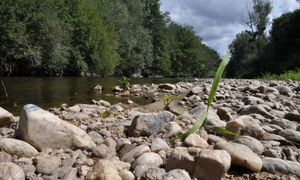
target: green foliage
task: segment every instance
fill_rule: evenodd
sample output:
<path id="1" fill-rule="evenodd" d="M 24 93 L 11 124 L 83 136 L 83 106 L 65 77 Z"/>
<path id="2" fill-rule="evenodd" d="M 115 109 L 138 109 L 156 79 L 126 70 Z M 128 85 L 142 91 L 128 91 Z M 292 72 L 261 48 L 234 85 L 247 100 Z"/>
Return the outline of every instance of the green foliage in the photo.
<path id="1" fill-rule="evenodd" d="M 295 80 L 300 81 L 300 69 L 295 69 L 297 70 L 290 70 L 284 73 L 280 74 L 272 74 L 268 73 L 262 76 L 264 77 L 261 78 L 268 80 Z"/>
<path id="2" fill-rule="evenodd" d="M 269 21 L 268 16 L 271 12 L 272 8 L 271 4 L 269 0 L 254 0 L 252 9 L 248 11 L 249 16 L 249 20 L 248 20 L 247 24 L 250 30 L 244 31 L 236 35 L 236 37 L 230 45 L 230 50 L 232 57 L 228 65 L 226 76 L 230 77 L 243 78 L 250 78 L 255 77 L 255 75 L 261 71 L 261 63 L 260 59 L 269 41 L 265 34 L 265 30 L 267 26 Z"/>
<path id="3" fill-rule="evenodd" d="M 169 106 L 174 99 L 175 97 L 172 95 L 166 95 L 163 97 L 164 109 L 164 110 L 168 110 L 169 108 Z"/>
<path id="4" fill-rule="evenodd" d="M 130 78 L 126 77 L 127 76 L 122 76 L 120 80 L 119 81 L 120 87 L 124 90 L 128 90 L 130 88 L 130 84 L 131 84 L 130 82 Z"/>
<path id="5" fill-rule="evenodd" d="M 207 110 L 208 112 L 209 108 L 211 105 L 214 99 L 218 86 L 219 83 L 221 79 L 226 66 L 228 63 L 231 56 L 230 53 L 227 53 L 224 57 L 215 75 L 215 76 L 211 89 L 208 100 L 207 106 Z"/>
<path id="6" fill-rule="evenodd" d="M 270 12 L 271 6 L 270 2 L 263 0 L 255 0 L 253 9 L 250 13 L 250 20 L 248 24 L 251 31 L 245 31 L 237 35 L 235 40 L 231 43 L 230 48 L 232 55 L 231 61 L 229 63 L 226 74 L 228 77 L 245 78 L 251 78 L 260 77 L 264 74 L 264 78 L 280 78 L 285 79 L 285 76 L 291 76 L 295 79 L 297 79 L 297 71 L 300 67 L 300 45 L 299 41 L 300 37 L 300 9 L 285 14 L 273 20 L 270 36 L 265 35 L 265 30 L 268 20 L 267 13 Z M 295 71 L 288 72 L 290 70 L 296 70 Z M 283 75 L 276 75 L 281 74 Z"/>
<path id="7" fill-rule="evenodd" d="M 264 58 L 264 62 L 262 65 L 264 69 L 263 69 L 262 73 L 267 73 L 267 72 L 276 74 L 283 73 L 289 70 L 294 70 L 300 67 L 300 45 L 299 41 L 300 37 L 300 9 L 293 12 L 287 13 L 276 19 L 273 22 L 272 28 L 270 32 L 271 36 L 270 37 L 270 41 L 267 52 L 266 50 L 262 59 Z"/>
<path id="8" fill-rule="evenodd" d="M 125 76 L 205 76 L 210 74 L 209 69 L 214 69 L 216 64 L 211 62 L 219 59 L 217 53 L 201 43 L 201 39 L 189 27 L 177 25 L 169 20 L 168 13 L 161 12 L 159 0 L 83 0 L 46 0 L 42 1 L 34 0 L 1 0 L 0 5 L 0 75 L 47 75 L 51 76 L 74 75 L 89 75 L 108 76 L 112 75 Z M 193 68 L 197 66 L 202 68 Z"/>
<path id="9" fill-rule="evenodd" d="M 219 82 L 220 81 L 226 66 L 227 65 L 231 55 L 229 54 L 231 53 L 227 53 L 224 57 L 220 64 L 218 69 L 216 73 L 209 96 L 207 105 L 207 109 L 201 114 L 192 128 L 191 128 L 179 137 L 180 140 L 183 140 L 191 134 L 195 132 L 200 128 L 205 125 L 205 121 L 208 115 L 209 108 L 211 105 L 214 99 L 217 89 Z M 227 132 L 225 131 L 224 131 L 225 133 Z"/>
<path id="10" fill-rule="evenodd" d="M 172 69 L 172 76 L 198 76 L 202 77 L 204 76 L 211 77 L 216 69 L 217 65 L 219 61 L 219 57 L 216 52 L 205 45 L 201 42 L 202 40 L 193 32 L 192 27 L 188 26 L 179 25 L 172 22 L 168 27 L 169 41 L 169 50 L 170 58 Z"/>

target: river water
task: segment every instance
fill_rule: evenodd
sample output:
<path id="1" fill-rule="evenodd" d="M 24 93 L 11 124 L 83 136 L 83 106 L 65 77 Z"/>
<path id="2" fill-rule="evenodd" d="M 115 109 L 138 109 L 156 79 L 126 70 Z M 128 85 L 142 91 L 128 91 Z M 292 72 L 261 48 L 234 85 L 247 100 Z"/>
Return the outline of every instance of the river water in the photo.
<path id="1" fill-rule="evenodd" d="M 91 103 L 92 98 L 98 100 L 103 99 L 113 103 L 121 102 L 128 100 L 125 98 L 120 99 L 113 95 L 112 88 L 117 85 L 119 85 L 118 78 L 102 78 L 94 77 L 90 78 L 76 77 L 65 77 L 61 78 L 47 77 L 0 77 L 0 78 L 4 83 L 8 96 L 6 97 L 4 89 L 0 81 L 0 107 L 1 107 L 11 112 L 15 115 L 18 115 L 23 105 L 30 103 L 35 104 L 43 108 L 47 109 L 47 108 L 60 106 L 62 103 L 66 103 L 70 106 L 79 103 Z M 181 78 L 131 78 L 131 84 L 140 84 L 163 83 L 173 83 L 185 80 Z M 140 104 L 144 104 L 146 100 L 141 97 L 131 97 L 131 99 Z M 99 91 L 94 91 L 93 88 L 97 84 L 101 84 L 104 89 L 101 94 Z"/>

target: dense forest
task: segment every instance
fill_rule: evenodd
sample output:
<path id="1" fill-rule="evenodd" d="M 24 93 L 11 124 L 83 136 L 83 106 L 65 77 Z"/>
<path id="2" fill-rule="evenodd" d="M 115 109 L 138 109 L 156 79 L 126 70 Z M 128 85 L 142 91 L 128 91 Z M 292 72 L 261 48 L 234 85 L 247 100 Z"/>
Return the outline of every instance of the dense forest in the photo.
<path id="1" fill-rule="evenodd" d="M 267 73 L 278 74 L 291 70 L 300 71 L 300 9 L 284 14 L 270 22 L 269 18 L 268 18 L 272 10 L 272 3 L 268 0 L 253 0 L 253 6 L 248 13 L 249 16 L 247 21 L 248 29 L 236 35 L 236 37 L 230 45 L 230 49 L 232 56 L 227 69 L 227 77 L 244 78 L 253 78 L 260 77 Z M 272 29 L 268 32 L 267 28 L 270 23 Z"/>
<path id="2" fill-rule="evenodd" d="M 135 76 L 189 76 L 208 77 L 212 76 L 220 59 L 216 51 L 206 46 L 202 41 L 201 37 L 197 36 L 191 26 L 181 25 L 171 21 L 167 12 L 160 11 L 160 0 L 43 0 L 0 0 L 0 75 L 5 76 L 43 75 L 48 76 L 87 76 L 91 75 L 106 76 L 116 75 Z M 278 74 L 291 70 L 300 69 L 300 9 L 284 14 L 270 22 L 269 16 L 272 10 L 271 0 L 252 0 L 252 7 L 247 11 L 248 17 L 246 23 L 248 29 L 238 34 L 229 47 L 232 56 L 226 72 L 227 77 L 244 78 L 256 78 L 268 73 Z"/>
<path id="3" fill-rule="evenodd" d="M 135 76 L 196 76 L 207 77 L 212 75 L 220 59 L 216 52 L 202 43 L 202 39 L 198 37 L 190 26 L 181 25 L 171 21 L 167 13 L 160 10 L 160 0 L 42 0 L 0 0 L 0 75 L 8 76 L 33 75 L 60 76 L 64 75 L 79 76 L 95 75 L 104 76 L 116 75 Z"/>

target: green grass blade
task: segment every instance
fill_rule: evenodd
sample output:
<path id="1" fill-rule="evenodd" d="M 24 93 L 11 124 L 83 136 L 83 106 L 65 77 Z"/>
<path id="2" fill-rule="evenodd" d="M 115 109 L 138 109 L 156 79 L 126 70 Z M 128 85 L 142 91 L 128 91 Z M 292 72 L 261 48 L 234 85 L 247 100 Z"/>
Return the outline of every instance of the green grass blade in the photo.
<path id="1" fill-rule="evenodd" d="M 179 139 L 182 140 L 183 140 L 188 136 L 196 131 L 200 128 L 207 117 L 208 116 L 208 112 L 206 111 L 202 113 L 197 120 L 193 127 L 188 130 L 188 131 L 181 135 L 180 135 Z"/>
<path id="2" fill-rule="evenodd" d="M 229 135 L 239 136 L 239 134 L 233 132 L 225 128 L 221 127 L 213 127 L 212 129 L 217 132 L 222 134 Z"/>
<path id="3" fill-rule="evenodd" d="M 231 57 L 230 53 L 227 53 L 224 57 L 215 75 L 215 76 L 211 90 L 209 95 L 207 107 L 207 112 L 212 103 L 214 99 L 217 89 L 218 85 L 223 73 L 226 66 L 227 65 L 230 58 Z"/>

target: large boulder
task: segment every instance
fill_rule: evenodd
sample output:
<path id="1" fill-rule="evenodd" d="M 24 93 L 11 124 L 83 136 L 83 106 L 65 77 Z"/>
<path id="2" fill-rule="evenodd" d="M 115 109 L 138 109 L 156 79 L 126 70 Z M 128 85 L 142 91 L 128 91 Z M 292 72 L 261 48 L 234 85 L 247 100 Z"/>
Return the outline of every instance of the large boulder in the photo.
<path id="1" fill-rule="evenodd" d="M 148 113 L 140 114 L 134 117 L 130 126 L 128 130 L 128 134 L 131 136 L 137 137 L 140 136 L 149 136 L 153 134 L 156 134 L 162 131 L 165 131 L 165 129 L 168 124 L 173 118 L 173 114 L 167 111 L 163 111 L 165 112 L 153 113 Z"/>
<path id="2" fill-rule="evenodd" d="M 16 131 L 16 136 L 32 145 L 39 150 L 46 147 L 54 149 L 63 148 L 68 148 L 72 149 L 81 148 L 95 148 L 96 146 L 89 135 L 79 128 L 73 125 L 62 120 L 58 117 L 54 115 L 49 112 L 44 110 L 37 106 L 32 104 L 29 104 L 24 106 L 20 116 L 20 119 L 18 127 Z"/>
<path id="3" fill-rule="evenodd" d="M 38 151 L 33 147 L 29 144 L 23 141 L 18 140 L 10 138 L 1 138 L 0 141 L 0 148 L 11 155 L 15 155 L 19 157 L 33 157 L 37 155 L 38 153 Z"/>
<path id="4" fill-rule="evenodd" d="M 9 125 L 14 122 L 14 116 L 10 113 L 4 109 L 0 107 L 0 127 L 6 126 Z"/>

